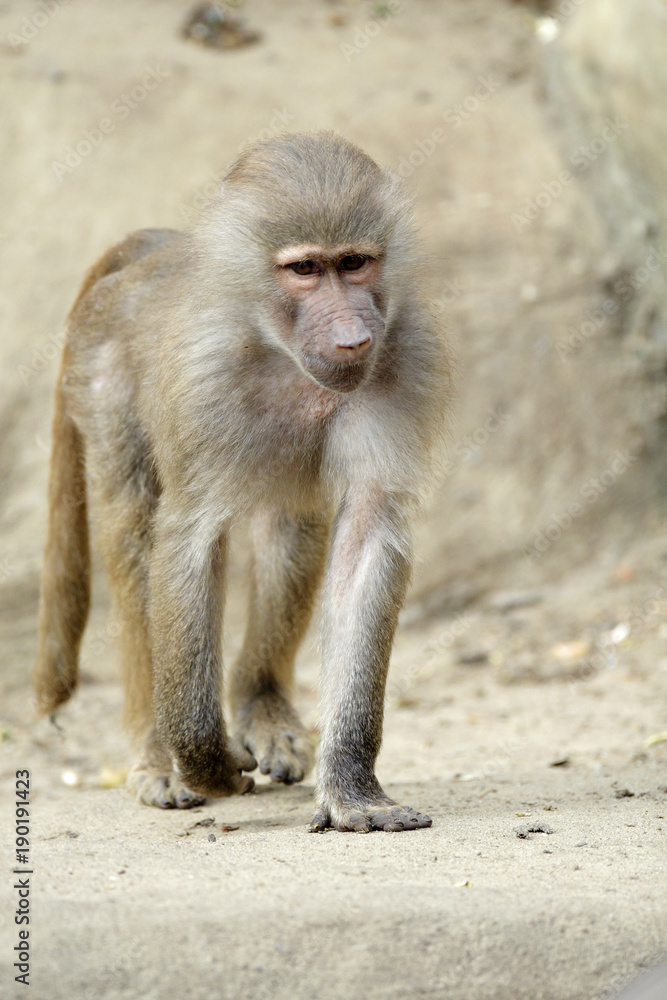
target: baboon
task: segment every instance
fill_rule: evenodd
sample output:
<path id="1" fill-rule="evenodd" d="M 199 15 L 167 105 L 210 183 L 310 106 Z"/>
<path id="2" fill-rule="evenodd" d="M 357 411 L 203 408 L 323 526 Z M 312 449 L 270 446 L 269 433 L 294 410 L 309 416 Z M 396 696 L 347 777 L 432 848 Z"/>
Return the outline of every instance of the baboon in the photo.
<path id="1" fill-rule="evenodd" d="M 302 780 L 313 762 L 312 740 L 289 701 L 295 656 L 323 577 L 321 716 L 316 812 L 310 830 L 396 831 L 431 825 L 430 818 L 390 800 L 374 775 L 381 741 L 385 684 L 391 645 L 411 569 L 410 519 L 421 500 L 448 409 L 451 366 L 416 289 L 423 260 L 416 248 L 409 201 L 393 177 L 353 144 L 331 132 L 289 134 L 256 144 L 240 155 L 223 181 L 220 198 L 190 231 L 135 231 L 91 268 L 71 312 L 57 389 L 50 485 L 50 517 L 42 584 L 39 649 L 35 678 L 38 707 L 48 714 L 69 698 L 76 684 L 78 651 L 89 605 L 88 507 L 95 524 L 122 625 L 120 641 L 128 720 L 145 746 L 127 781 L 141 802 L 164 808 L 193 806 L 209 795 L 248 791 L 254 782 L 242 772 L 256 768 L 285 785 Z M 221 636 L 225 565 L 229 530 L 244 517 L 252 520 L 253 576 L 246 636 L 227 688 L 235 729 L 228 737 L 221 705 Z"/>

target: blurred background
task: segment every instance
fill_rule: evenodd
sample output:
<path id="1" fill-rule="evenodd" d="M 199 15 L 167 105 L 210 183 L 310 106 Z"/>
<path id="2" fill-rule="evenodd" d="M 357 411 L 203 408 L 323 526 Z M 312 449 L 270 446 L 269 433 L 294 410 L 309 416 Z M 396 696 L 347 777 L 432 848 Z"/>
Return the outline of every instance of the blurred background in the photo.
<path id="1" fill-rule="evenodd" d="M 87 266 L 129 231 L 143 227 L 188 225 L 216 191 L 228 165 L 248 141 L 286 131 L 321 127 L 340 130 L 405 179 L 430 258 L 425 279 L 430 303 L 458 357 L 459 395 L 440 485 L 417 531 L 418 562 L 390 675 L 383 767 L 403 782 L 430 781 L 433 810 L 472 789 L 477 812 L 487 791 L 525 779 L 532 789 L 523 805 L 508 795 L 509 819 L 564 796 L 581 822 L 591 808 L 637 809 L 637 815 L 594 814 L 602 846 L 614 842 L 626 860 L 590 862 L 584 890 L 565 883 L 559 906 L 578 900 L 571 947 L 550 958 L 537 884 L 527 909 L 536 936 L 523 975 L 502 978 L 492 956 L 460 994 L 429 972 L 418 996 L 555 998 L 609 996 L 632 971 L 667 948 L 664 841 L 660 825 L 667 803 L 667 236 L 667 4 L 662 0 L 562 0 L 534 3 L 505 0 L 295 0 L 193 5 L 183 0 L 5 0 L 0 3 L 0 317 L 0 714 L 7 775 L 22 753 L 55 782 L 88 790 L 114 781 L 129 759 L 117 725 L 120 697 L 114 662 L 115 623 L 102 573 L 96 573 L 94 612 L 85 642 L 82 692 L 68 711 L 66 738 L 31 723 L 29 676 L 34 653 L 39 571 L 44 540 L 52 397 L 66 316 Z M 238 647 L 244 595 L 242 537 L 231 574 L 228 656 Z M 303 713 L 314 723 L 317 656 L 311 645 L 304 651 L 298 695 Z M 596 961 L 576 960 L 576 934 L 601 907 L 607 915 L 588 939 Z M 521 896 L 522 863 L 504 870 L 498 883 Z M 643 822 L 644 852 L 638 860 L 632 827 Z M 548 980 L 535 992 L 535 955 Z M 566 850 L 561 862 L 569 872 L 577 860 Z M 574 830 L 570 847 L 593 837 Z"/>

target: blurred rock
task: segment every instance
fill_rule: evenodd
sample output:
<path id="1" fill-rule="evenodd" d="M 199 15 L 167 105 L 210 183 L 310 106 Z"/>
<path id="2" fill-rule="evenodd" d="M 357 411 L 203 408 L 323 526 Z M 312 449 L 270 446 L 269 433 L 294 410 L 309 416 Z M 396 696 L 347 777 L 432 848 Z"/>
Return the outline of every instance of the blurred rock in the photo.
<path id="1" fill-rule="evenodd" d="M 226 11 L 221 11 L 219 4 L 199 4 L 192 9 L 186 19 L 180 33 L 185 37 L 208 47 L 222 49 L 233 49 L 258 42 L 261 37 L 259 32 L 247 29 L 239 19 L 234 17 Z"/>

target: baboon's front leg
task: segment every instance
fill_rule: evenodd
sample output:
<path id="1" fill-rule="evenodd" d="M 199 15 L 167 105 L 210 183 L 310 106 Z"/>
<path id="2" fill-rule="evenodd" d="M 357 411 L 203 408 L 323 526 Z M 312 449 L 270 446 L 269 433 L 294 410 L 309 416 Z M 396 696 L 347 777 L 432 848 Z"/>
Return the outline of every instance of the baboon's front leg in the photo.
<path id="1" fill-rule="evenodd" d="M 258 512 L 253 521 L 253 578 L 248 622 L 243 647 L 231 675 L 229 689 L 236 737 L 258 760 L 261 773 L 270 774 L 273 781 L 291 784 L 302 780 L 311 768 L 314 758 L 313 741 L 291 704 L 294 661 L 298 647 L 307 628 L 325 560 L 329 526 L 322 517 L 314 516 L 292 517 L 281 511 L 268 509 Z"/>
<path id="2" fill-rule="evenodd" d="M 399 610 L 403 602 L 410 571 L 410 538 L 403 515 L 384 497 L 346 502 L 339 514 L 328 568 L 323 620 L 322 734 L 318 781 L 318 810 L 310 828 L 315 833 L 332 826 L 341 831 L 367 832 L 373 829 L 396 831 L 432 825 L 430 819 L 411 808 L 399 806 L 385 795 L 375 775 L 375 762 L 381 745 L 385 685 L 389 660 Z"/>
<path id="3" fill-rule="evenodd" d="M 199 525 L 192 525 L 184 514 L 165 511 L 162 503 L 157 513 L 154 548 L 151 564 L 151 630 L 154 670 L 154 705 L 156 732 L 161 743 L 173 757 L 175 770 L 189 788 L 196 792 L 223 795 L 250 790 L 253 780 L 240 774 L 242 769 L 252 770 L 257 764 L 250 754 L 232 745 L 227 736 L 221 705 L 221 628 L 226 538 L 206 536 Z"/>

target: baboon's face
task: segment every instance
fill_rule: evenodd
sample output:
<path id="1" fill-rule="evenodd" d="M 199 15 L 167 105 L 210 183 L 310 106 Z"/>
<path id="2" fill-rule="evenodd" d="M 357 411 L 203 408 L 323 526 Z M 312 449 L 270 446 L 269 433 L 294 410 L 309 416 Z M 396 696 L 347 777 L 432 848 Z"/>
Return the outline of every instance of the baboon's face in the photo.
<path id="1" fill-rule="evenodd" d="M 284 248 L 275 258 L 276 273 L 284 306 L 280 327 L 287 344 L 305 371 L 323 387 L 340 392 L 350 392 L 357 388 L 368 375 L 377 346 L 385 327 L 379 290 L 382 267 L 381 256 L 377 247 L 365 246 L 324 247 L 308 244 Z"/>

